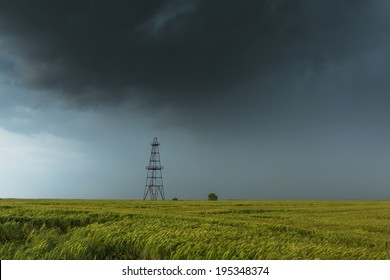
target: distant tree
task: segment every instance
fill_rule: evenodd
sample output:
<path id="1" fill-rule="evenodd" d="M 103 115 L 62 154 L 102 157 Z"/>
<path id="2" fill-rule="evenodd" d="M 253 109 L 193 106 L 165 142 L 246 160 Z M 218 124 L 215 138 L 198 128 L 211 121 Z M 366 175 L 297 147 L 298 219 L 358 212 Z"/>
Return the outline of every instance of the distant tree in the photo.
<path id="1" fill-rule="evenodd" d="M 178 199 L 179 198 L 175 197 L 171 200 L 177 201 Z"/>
<path id="2" fill-rule="evenodd" d="M 210 193 L 208 196 L 208 200 L 214 201 L 218 200 L 218 196 L 214 193 Z"/>

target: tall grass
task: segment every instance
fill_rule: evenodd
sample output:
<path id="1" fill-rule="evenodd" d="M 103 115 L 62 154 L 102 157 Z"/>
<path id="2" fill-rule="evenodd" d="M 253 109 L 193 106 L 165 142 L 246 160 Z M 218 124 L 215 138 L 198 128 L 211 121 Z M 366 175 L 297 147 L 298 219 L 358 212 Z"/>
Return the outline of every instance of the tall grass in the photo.
<path id="1" fill-rule="evenodd" d="M 57 200 L 0 200 L 0 259 L 7 259 L 390 259 L 390 202 L 382 201 L 220 201 L 216 202 L 202 201 L 129 201 Z"/>

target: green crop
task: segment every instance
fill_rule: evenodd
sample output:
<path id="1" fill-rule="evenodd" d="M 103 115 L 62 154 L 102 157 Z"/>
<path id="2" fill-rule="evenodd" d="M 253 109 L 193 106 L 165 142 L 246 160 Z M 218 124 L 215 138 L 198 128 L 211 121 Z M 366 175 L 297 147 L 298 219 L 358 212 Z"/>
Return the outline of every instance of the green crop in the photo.
<path id="1" fill-rule="evenodd" d="M 97 200 L 0 200 L 0 259 L 243 259 L 354 259 L 390 259 L 390 202 L 386 201 L 119 201 Z"/>

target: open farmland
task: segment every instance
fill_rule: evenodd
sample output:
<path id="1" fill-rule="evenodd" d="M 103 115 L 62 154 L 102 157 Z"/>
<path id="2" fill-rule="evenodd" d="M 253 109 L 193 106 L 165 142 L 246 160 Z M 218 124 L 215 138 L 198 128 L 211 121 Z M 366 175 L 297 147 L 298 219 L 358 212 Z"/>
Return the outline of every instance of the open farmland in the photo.
<path id="1" fill-rule="evenodd" d="M 120 201 L 98 200 L 0 200 L 0 259 L 390 259 L 390 202 L 386 201 L 195 201 Z"/>

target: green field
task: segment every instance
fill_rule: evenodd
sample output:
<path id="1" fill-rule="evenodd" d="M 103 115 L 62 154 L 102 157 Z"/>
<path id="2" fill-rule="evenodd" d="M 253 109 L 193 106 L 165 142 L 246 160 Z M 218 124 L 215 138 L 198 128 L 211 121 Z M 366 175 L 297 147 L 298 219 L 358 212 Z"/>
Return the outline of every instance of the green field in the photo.
<path id="1" fill-rule="evenodd" d="M 0 259 L 277 259 L 390 259 L 390 201 L 194 201 L 126 201 L 92 200 L 0 200 Z"/>

